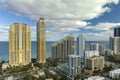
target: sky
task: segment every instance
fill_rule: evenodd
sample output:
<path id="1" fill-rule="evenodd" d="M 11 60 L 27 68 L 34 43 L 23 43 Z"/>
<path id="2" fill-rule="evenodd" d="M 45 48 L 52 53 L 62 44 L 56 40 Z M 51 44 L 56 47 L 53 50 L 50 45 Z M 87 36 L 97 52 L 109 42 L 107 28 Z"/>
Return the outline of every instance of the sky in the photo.
<path id="1" fill-rule="evenodd" d="M 45 18 L 46 28 L 46 40 L 49 41 L 55 41 L 59 40 L 64 37 L 74 32 L 75 38 L 79 35 L 81 35 L 81 34 L 85 36 L 87 41 L 105 41 L 109 40 L 109 37 L 113 36 L 113 31 L 114 27 L 119 27 L 120 25 L 120 5 L 119 0 L 0 0 L 0 41 L 9 41 L 9 28 L 11 24 L 16 23 L 24 23 L 28 24 L 31 28 L 31 39 L 32 41 L 36 41 L 36 23 L 39 19 L 40 18 Z"/>

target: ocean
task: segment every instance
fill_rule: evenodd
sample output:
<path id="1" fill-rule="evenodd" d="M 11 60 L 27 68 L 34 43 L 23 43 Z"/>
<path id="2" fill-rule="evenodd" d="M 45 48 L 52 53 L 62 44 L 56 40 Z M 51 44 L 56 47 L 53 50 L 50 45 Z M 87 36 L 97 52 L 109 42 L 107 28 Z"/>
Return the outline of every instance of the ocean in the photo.
<path id="1" fill-rule="evenodd" d="M 9 58 L 9 42 L 5 41 L 7 42 L 3 41 L 0 41 L 0 60 L 6 60 L 6 62 Z M 106 50 L 109 49 L 109 42 L 107 41 L 86 41 L 86 50 L 87 50 L 91 49 L 89 47 L 91 42 L 92 43 L 100 43 L 105 45 Z M 46 55 L 47 57 L 51 57 L 51 46 L 54 42 L 47 41 L 46 44 Z M 36 58 L 36 41 L 32 41 L 31 46 L 32 47 L 31 50 L 31 56 L 32 58 Z M 75 44 L 76 46 L 76 41 Z M 76 51 L 75 50 L 75 52 L 76 52 Z"/>

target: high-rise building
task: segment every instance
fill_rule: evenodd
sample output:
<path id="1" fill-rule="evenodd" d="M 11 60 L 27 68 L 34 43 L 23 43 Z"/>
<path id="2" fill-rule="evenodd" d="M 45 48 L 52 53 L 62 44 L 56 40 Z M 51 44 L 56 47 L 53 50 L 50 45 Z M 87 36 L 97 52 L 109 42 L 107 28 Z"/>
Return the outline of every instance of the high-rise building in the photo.
<path id="1" fill-rule="evenodd" d="M 120 37 L 114 37 L 114 54 L 120 54 Z"/>
<path id="2" fill-rule="evenodd" d="M 59 59 L 59 61 L 67 61 L 67 60 L 68 55 L 74 54 L 74 35 L 72 34 L 68 36 L 66 36 L 66 37 L 59 41 L 54 43 L 51 47 L 52 58 L 55 59 Z"/>
<path id="3" fill-rule="evenodd" d="M 81 60 L 80 56 L 76 55 L 69 55 L 68 58 L 68 64 L 70 72 L 70 76 L 72 76 L 77 75 L 81 73 Z"/>
<path id="4" fill-rule="evenodd" d="M 41 63 L 45 63 L 46 61 L 46 31 L 45 27 L 46 29 L 45 22 L 44 18 L 40 18 L 38 22 L 37 23 L 37 62 Z"/>
<path id="5" fill-rule="evenodd" d="M 114 37 L 120 37 L 120 27 L 116 27 L 118 28 L 114 28 Z"/>
<path id="6" fill-rule="evenodd" d="M 95 56 L 99 56 L 99 51 L 85 51 L 84 56 L 84 62 L 86 66 L 86 59 L 89 57 Z"/>
<path id="7" fill-rule="evenodd" d="M 104 68 L 104 57 L 102 56 L 94 56 L 87 58 L 86 62 L 86 66 L 84 66 L 88 69 L 93 70 L 91 71 L 102 69 Z"/>
<path id="8" fill-rule="evenodd" d="M 99 54 L 101 55 L 105 55 L 105 45 L 101 44 L 99 44 Z"/>
<path id="9" fill-rule="evenodd" d="M 100 55 L 104 55 L 105 53 L 105 45 L 97 43 L 91 43 L 90 46 L 90 50 L 93 51 L 98 51 Z"/>
<path id="10" fill-rule="evenodd" d="M 85 46 L 85 37 L 83 35 L 79 35 L 77 38 L 77 55 L 79 55 L 83 60 L 84 56 Z"/>
<path id="11" fill-rule="evenodd" d="M 109 49 L 113 51 L 114 49 L 114 39 L 115 38 L 111 37 L 109 39 Z"/>
<path id="12" fill-rule="evenodd" d="M 91 43 L 90 46 L 90 51 L 99 51 L 99 43 Z"/>
<path id="13" fill-rule="evenodd" d="M 116 27 L 118 28 L 114 28 L 114 36 L 111 41 L 113 42 L 113 45 L 110 46 L 113 46 L 112 50 L 113 48 L 113 53 L 116 54 L 120 54 L 120 27 Z"/>
<path id="14" fill-rule="evenodd" d="M 67 76 L 72 80 L 74 80 L 74 77 L 77 75 L 81 75 L 81 59 L 79 55 L 77 55 L 73 54 L 75 55 L 70 55 L 68 56 L 68 60 L 66 64 L 58 65 L 56 68 L 57 71 L 61 73 L 62 73 Z"/>
<path id="15" fill-rule="evenodd" d="M 81 59 L 79 55 L 78 55 L 72 54 L 74 55 L 68 55 L 68 64 L 71 69 L 79 66 L 80 69 L 81 67 L 80 68 L 81 64 Z"/>
<path id="16" fill-rule="evenodd" d="M 31 31 L 29 26 L 27 24 L 23 24 L 15 23 L 11 25 L 10 24 L 9 35 L 9 61 L 10 65 L 16 65 L 23 64 L 23 65 L 27 64 L 31 62 L 31 40 L 30 35 Z"/>

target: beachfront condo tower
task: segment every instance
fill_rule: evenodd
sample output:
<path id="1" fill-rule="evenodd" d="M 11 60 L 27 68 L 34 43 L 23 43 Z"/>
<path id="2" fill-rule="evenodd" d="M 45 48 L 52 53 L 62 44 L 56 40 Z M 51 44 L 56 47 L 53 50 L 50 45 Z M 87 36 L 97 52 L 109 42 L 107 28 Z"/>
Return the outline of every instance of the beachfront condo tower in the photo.
<path id="1" fill-rule="evenodd" d="M 40 63 L 45 63 L 46 61 L 46 31 L 45 26 L 46 28 L 45 23 L 45 22 L 44 18 L 40 18 L 38 22 L 37 23 L 37 62 Z"/>
<path id="2" fill-rule="evenodd" d="M 31 61 L 31 37 L 30 36 L 31 32 L 30 28 L 27 24 L 15 23 L 11 25 L 10 24 L 9 35 L 9 64 L 12 65 L 22 65 L 20 64 L 24 65 L 29 64 Z"/>

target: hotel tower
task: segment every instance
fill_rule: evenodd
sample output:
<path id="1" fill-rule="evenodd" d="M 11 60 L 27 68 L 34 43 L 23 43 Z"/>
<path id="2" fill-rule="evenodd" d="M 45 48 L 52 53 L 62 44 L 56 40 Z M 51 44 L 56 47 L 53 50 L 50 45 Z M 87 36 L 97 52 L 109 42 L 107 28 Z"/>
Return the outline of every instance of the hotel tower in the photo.
<path id="1" fill-rule="evenodd" d="M 18 65 L 23 64 L 23 65 L 27 64 L 31 62 L 31 40 L 30 35 L 31 31 L 29 26 L 26 24 L 15 23 L 11 25 L 10 24 L 9 35 L 9 61 L 10 65 Z"/>
<path id="2" fill-rule="evenodd" d="M 44 18 L 40 18 L 38 22 L 37 23 L 37 62 L 41 63 L 45 63 L 46 61 L 46 36 L 45 23 Z"/>

